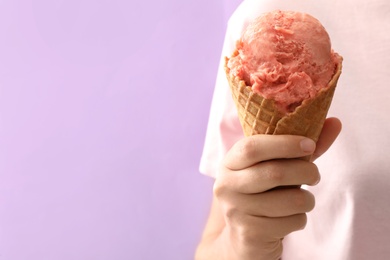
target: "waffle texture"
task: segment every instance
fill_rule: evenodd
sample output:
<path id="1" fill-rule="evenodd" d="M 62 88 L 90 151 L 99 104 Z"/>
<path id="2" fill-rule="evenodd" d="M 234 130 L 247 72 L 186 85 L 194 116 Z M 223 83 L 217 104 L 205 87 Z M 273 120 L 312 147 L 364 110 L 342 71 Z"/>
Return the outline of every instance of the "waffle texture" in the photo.
<path id="1" fill-rule="evenodd" d="M 228 79 L 234 101 L 236 105 L 240 122 L 244 132 L 245 136 L 250 136 L 256 134 L 288 134 L 305 136 L 317 142 L 329 109 L 342 68 L 342 62 L 339 63 L 333 77 L 326 88 L 322 89 L 315 98 L 306 100 L 291 113 L 285 114 L 279 112 L 273 100 L 263 98 L 262 96 L 252 91 L 251 87 L 246 85 L 244 81 L 237 77 L 230 77 L 229 68 L 226 66 L 229 58 L 226 58 L 225 67 L 226 74 Z"/>

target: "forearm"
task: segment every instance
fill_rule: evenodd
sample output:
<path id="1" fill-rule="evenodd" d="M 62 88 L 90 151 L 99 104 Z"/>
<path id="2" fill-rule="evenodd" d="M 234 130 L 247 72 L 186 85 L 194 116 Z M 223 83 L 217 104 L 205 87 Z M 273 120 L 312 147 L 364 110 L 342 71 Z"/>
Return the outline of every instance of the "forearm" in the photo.
<path id="1" fill-rule="evenodd" d="M 198 246 L 195 257 L 195 260 L 235 260 L 240 258 L 235 257 L 232 250 L 232 246 L 228 246 L 229 242 L 226 235 L 226 229 L 222 229 L 221 233 L 211 235 L 207 237 L 203 237 L 201 241 Z"/>
<path id="2" fill-rule="evenodd" d="M 220 256 L 221 251 L 223 252 L 224 251 L 218 249 L 217 241 L 217 238 L 215 239 L 202 239 L 197 248 L 195 256 L 195 260 L 210 260 L 214 259 L 216 260 L 220 260 L 224 259 Z"/>
<path id="3" fill-rule="evenodd" d="M 221 245 L 220 240 L 221 235 L 225 227 L 225 222 L 223 216 L 219 207 L 218 201 L 214 197 L 212 204 L 209 216 L 205 227 L 203 233 L 201 240 L 197 248 L 195 256 L 195 260 L 204 260 L 213 259 L 217 260 L 219 259 L 223 259 L 223 256 L 221 255 L 224 251 Z"/>

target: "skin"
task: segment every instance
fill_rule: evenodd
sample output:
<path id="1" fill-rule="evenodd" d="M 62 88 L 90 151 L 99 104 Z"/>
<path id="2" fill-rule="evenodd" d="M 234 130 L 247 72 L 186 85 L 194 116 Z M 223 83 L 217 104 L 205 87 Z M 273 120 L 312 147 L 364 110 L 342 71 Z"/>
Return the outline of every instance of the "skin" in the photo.
<path id="1" fill-rule="evenodd" d="M 236 143 L 226 155 L 215 180 L 211 210 L 201 241 L 197 249 L 195 259 L 200 260 L 231 260 L 236 259 L 245 260 L 280 259 L 283 249 L 282 239 L 290 233 L 304 228 L 307 220 L 306 213 L 312 210 L 315 204 L 315 198 L 310 192 L 299 187 L 301 185 L 316 185 L 320 180 L 320 172 L 314 163 L 302 160 L 303 156 L 312 155 L 312 162 L 327 151 L 337 137 L 342 128 L 339 120 L 335 118 L 329 118 L 325 122 L 322 132 L 316 145 L 312 140 L 301 136 L 281 135 L 258 135 L 245 138 Z"/>

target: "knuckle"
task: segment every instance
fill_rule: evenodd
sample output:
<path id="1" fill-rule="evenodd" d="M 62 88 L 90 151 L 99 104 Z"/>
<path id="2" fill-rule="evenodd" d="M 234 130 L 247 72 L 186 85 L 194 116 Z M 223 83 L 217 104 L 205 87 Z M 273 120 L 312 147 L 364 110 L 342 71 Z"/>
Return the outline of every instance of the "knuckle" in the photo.
<path id="1" fill-rule="evenodd" d="M 236 207 L 232 206 L 225 206 L 224 213 L 226 220 L 230 223 L 234 223 L 238 221 L 234 221 L 238 218 L 238 215 L 240 215 L 240 212 Z"/>
<path id="2" fill-rule="evenodd" d="M 247 228 L 248 224 L 245 220 L 247 216 L 235 205 L 228 203 L 224 203 L 222 206 L 223 217 L 224 217 L 226 224 L 230 228 L 235 231 L 236 237 L 240 237 L 241 232 L 246 226 Z"/>
<path id="3" fill-rule="evenodd" d="M 260 232 L 255 228 L 247 225 L 243 225 L 238 229 L 237 236 L 238 241 L 239 239 L 240 244 L 247 246 L 246 247 L 250 246 L 257 245 L 262 236 Z"/>
<path id="4" fill-rule="evenodd" d="M 222 197 L 226 192 L 226 187 L 224 184 L 223 186 L 223 182 L 218 180 L 219 179 L 217 179 L 214 184 L 213 187 L 213 194 L 218 198 Z"/>
<path id="5" fill-rule="evenodd" d="M 263 163 L 265 167 L 264 168 L 264 175 L 266 179 L 266 181 L 272 184 L 277 185 L 282 183 L 285 177 L 285 173 L 284 171 L 276 161 L 268 161 L 270 162 L 265 162 Z"/>
<path id="6" fill-rule="evenodd" d="M 236 238 L 238 241 L 240 246 L 248 253 L 252 256 L 250 259 L 256 259 L 260 255 L 266 259 L 280 259 L 283 249 L 282 241 L 281 239 L 269 237 L 260 230 L 250 226 L 245 226 L 240 229 L 239 233 Z"/>
<path id="7" fill-rule="evenodd" d="M 238 147 L 237 148 L 239 153 L 244 157 L 253 157 L 257 150 L 256 147 L 257 147 L 256 144 L 255 140 L 253 137 L 249 137 L 249 138 L 242 139 L 238 144 L 237 142 Z"/>
<path id="8" fill-rule="evenodd" d="M 282 183 L 285 177 L 285 174 L 283 170 L 279 167 L 275 165 L 269 170 L 268 175 L 267 174 L 269 181 L 271 181 L 273 183 L 278 184 Z"/>
<path id="9" fill-rule="evenodd" d="M 227 169 L 224 169 L 222 166 L 217 173 L 216 179 L 213 186 L 213 194 L 217 197 L 222 197 L 232 189 L 232 184 L 234 184 L 234 183 L 229 176 L 228 172 L 224 171 Z"/>

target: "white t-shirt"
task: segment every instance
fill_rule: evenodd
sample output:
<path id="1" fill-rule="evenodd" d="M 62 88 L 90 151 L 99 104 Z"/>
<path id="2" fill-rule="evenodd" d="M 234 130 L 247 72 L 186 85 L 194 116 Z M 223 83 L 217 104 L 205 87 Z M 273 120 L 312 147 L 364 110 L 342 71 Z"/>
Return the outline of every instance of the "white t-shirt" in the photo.
<path id="1" fill-rule="evenodd" d="M 326 154 L 316 161 L 321 173 L 321 182 L 316 186 L 307 188 L 316 196 L 316 208 L 308 214 L 308 222 L 305 230 L 294 232 L 285 238 L 283 260 L 313 259 L 317 260 L 376 259 L 390 259 L 390 189 L 390 93 L 386 92 L 390 85 L 390 2 L 386 0 L 321 0 L 317 1 L 301 0 L 246 0 L 238 8 L 229 21 L 211 109 L 204 150 L 199 171 L 210 176 L 215 176 L 218 165 L 226 152 L 235 142 L 243 136 L 223 68 L 223 57 L 231 54 L 234 49 L 236 41 L 249 21 L 264 12 L 277 9 L 307 12 L 321 21 L 331 37 L 333 49 L 343 57 L 343 71 L 328 115 L 340 118 L 343 124 L 343 130 L 336 142 Z"/>

